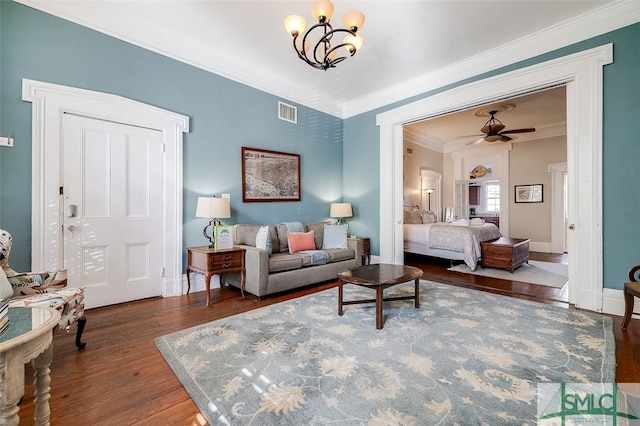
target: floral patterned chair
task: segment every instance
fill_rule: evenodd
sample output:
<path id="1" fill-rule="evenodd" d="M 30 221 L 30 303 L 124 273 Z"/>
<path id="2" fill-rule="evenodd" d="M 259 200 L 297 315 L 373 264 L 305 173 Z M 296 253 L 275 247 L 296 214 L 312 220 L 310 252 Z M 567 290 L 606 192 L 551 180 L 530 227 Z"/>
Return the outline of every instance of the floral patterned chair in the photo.
<path id="1" fill-rule="evenodd" d="M 0 299 L 11 298 L 9 307 L 23 307 L 44 306 L 57 309 L 61 314 L 61 320 L 54 331 L 68 331 L 71 324 L 77 322 L 77 327 L 75 343 L 79 349 L 84 349 L 86 344 L 80 340 L 86 323 L 86 319 L 84 311 L 84 289 L 67 287 L 66 269 L 47 272 L 38 272 L 18 273 L 11 268 L 8 261 L 12 243 L 12 238 L 10 233 L 0 228 Z"/>

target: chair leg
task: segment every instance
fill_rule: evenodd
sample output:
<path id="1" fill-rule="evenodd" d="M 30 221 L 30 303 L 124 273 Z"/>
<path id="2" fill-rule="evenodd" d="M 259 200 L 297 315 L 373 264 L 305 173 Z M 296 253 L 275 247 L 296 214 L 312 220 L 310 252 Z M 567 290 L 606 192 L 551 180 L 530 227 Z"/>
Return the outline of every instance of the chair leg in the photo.
<path id="1" fill-rule="evenodd" d="M 626 329 L 631 319 L 634 309 L 634 296 L 626 291 L 624 292 L 625 308 L 625 312 L 621 328 Z"/>
<path id="2" fill-rule="evenodd" d="M 82 315 L 84 316 L 80 318 L 76 321 L 77 323 L 77 328 L 76 339 L 75 343 L 78 349 L 81 350 L 85 348 L 86 344 L 86 343 L 81 341 L 81 339 L 86 323 L 86 316 Z"/>

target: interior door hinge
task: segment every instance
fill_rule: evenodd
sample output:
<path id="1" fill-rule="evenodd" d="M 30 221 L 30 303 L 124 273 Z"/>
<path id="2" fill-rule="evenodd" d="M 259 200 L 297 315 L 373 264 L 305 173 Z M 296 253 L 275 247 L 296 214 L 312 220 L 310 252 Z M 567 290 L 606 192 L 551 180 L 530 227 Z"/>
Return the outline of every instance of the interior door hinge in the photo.
<path id="1" fill-rule="evenodd" d="M 59 195 L 63 195 L 64 193 L 64 188 L 65 187 L 61 186 L 59 188 Z"/>
<path id="2" fill-rule="evenodd" d="M 162 267 L 161 275 L 163 279 L 164 277 L 165 279 L 165 267 Z"/>

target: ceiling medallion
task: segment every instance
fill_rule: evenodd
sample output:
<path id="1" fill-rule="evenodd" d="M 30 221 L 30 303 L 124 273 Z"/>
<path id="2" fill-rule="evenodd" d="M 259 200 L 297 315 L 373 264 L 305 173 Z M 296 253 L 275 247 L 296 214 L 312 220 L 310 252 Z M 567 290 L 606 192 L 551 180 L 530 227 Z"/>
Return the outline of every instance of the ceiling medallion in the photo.
<path id="1" fill-rule="evenodd" d="M 496 104 L 488 106 L 484 106 L 474 111 L 473 115 L 477 117 L 491 117 L 492 114 L 508 112 L 515 109 L 515 104 L 507 103 L 503 103 L 501 104 Z"/>
<path id="2" fill-rule="evenodd" d="M 332 68 L 347 58 L 347 56 L 338 56 L 339 49 L 344 47 L 349 56 L 353 56 L 360 48 L 363 42 L 362 36 L 355 34 L 364 24 L 365 16 L 361 12 L 353 11 L 346 13 L 343 18 L 344 28 L 333 29 L 330 22 L 334 7 L 330 0 L 315 0 L 311 6 L 311 13 L 318 23 L 314 25 L 305 33 L 306 23 L 305 19 L 298 15 L 289 15 L 285 20 L 285 27 L 287 31 L 293 38 L 293 47 L 299 58 L 316 69 L 325 70 Z M 337 44 L 332 45 L 333 36 L 339 37 L 338 33 L 346 33 L 341 43 L 333 41 Z M 311 41 L 316 43 L 311 50 Z"/>

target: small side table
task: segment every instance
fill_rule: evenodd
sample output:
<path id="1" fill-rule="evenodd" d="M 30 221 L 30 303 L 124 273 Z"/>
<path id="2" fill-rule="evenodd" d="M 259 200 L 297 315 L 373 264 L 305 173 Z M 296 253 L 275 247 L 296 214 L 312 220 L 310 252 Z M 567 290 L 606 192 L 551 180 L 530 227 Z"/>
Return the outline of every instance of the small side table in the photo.
<path id="1" fill-rule="evenodd" d="M 371 255 L 370 248 L 370 238 L 366 237 L 357 237 L 353 238 L 350 238 L 357 241 L 359 251 L 363 254 L 363 259 L 362 260 L 364 266 L 364 260 L 366 257 L 366 265 L 370 264 Z"/>
<path id="2" fill-rule="evenodd" d="M 241 272 L 241 293 L 244 298 L 245 273 L 245 249 L 237 247 L 229 249 L 221 249 L 217 250 L 206 246 L 187 248 L 188 256 L 186 271 L 188 286 L 187 295 L 190 291 L 190 273 L 193 271 L 204 274 L 206 283 L 206 306 L 210 306 L 210 282 L 212 275 L 220 275 L 222 284 L 222 275 L 233 272 Z"/>
<path id="3" fill-rule="evenodd" d="M 60 314 L 56 309 L 39 307 L 29 308 L 9 308 L 9 329 L 0 336 L 0 375 L 2 391 L 0 395 L 0 424 L 13 425 L 19 425 L 19 411 L 18 402 L 24 394 L 25 370 L 25 364 L 31 360 L 34 369 L 35 408 L 34 419 L 34 425 L 49 425 L 50 408 L 49 404 L 50 394 L 50 365 L 52 361 L 52 350 L 53 328 L 60 322 Z"/>

